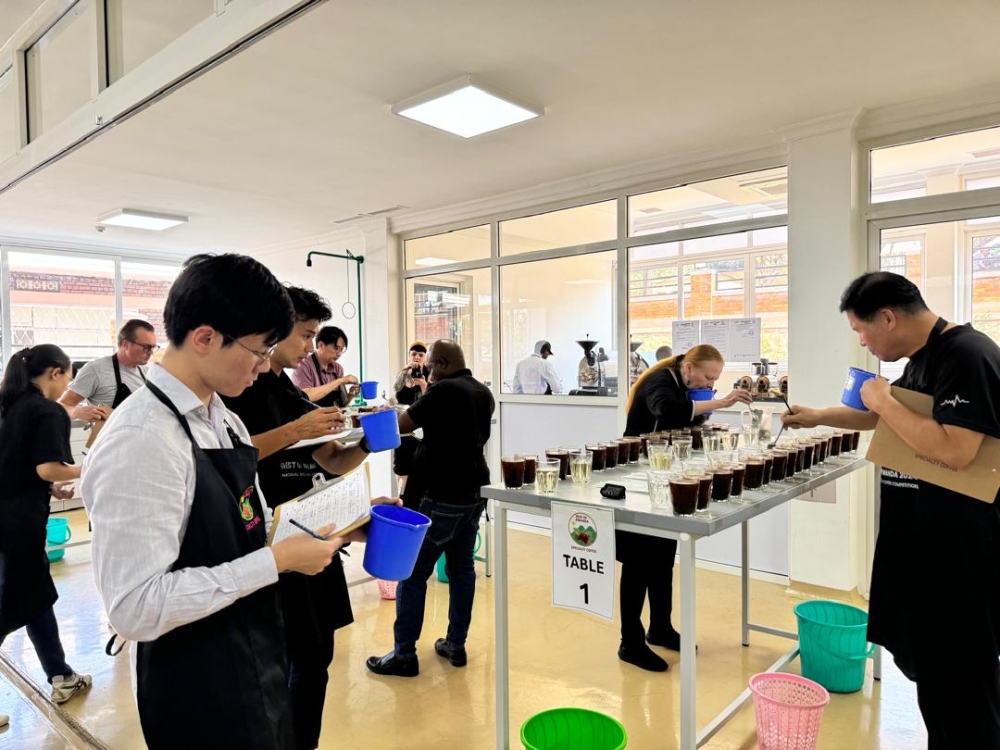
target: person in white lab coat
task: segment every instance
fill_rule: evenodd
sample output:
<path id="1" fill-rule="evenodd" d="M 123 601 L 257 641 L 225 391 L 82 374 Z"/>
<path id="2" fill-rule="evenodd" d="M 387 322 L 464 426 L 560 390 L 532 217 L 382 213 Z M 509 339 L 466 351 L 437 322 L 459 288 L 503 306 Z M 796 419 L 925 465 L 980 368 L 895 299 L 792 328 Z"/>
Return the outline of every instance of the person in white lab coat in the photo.
<path id="1" fill-rule="evenodd" d="M 513 392 L 521 394 L 560 394 L 564 393 L 562 383 L 552 363 L 547 362 L 547 358 L 553 355 L 550 342 L 540 339 L 535 345 L 533 354 L 517 364 L 514 377 L 512 382 Z"/>

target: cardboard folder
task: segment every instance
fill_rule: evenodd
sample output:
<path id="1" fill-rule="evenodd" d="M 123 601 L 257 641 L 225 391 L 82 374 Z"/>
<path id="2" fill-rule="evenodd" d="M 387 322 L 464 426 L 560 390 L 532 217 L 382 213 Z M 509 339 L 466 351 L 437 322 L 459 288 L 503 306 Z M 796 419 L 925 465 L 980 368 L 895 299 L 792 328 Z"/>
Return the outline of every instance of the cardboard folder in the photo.
<path id="1" fill-rule="evenodd" d="M 884 421 L 880 419 L 869 446 L 866 457 L 871 462 L 988 503 L 993 503 L 1000 488 L 1000 440 L 989 436 L 985 437 L 973 462 L 966 467 L 959 470 L 920 454 L 903 441 Z M 923 416 L 931 417 L 933 413 L 933 397 L 898 387 L 892 387 L 892 394 L 902 405 Z"/>
<path id="2" fill-rule="evenodd" d="M 111 410 L 109 409 L 108 415 L 102 420 L 95 421 L 92 425 L 89 436 L 85 444 L 84 448 L 88 450 L 91 448 L 101 430 L 102 430 L 110 416 Z"/>

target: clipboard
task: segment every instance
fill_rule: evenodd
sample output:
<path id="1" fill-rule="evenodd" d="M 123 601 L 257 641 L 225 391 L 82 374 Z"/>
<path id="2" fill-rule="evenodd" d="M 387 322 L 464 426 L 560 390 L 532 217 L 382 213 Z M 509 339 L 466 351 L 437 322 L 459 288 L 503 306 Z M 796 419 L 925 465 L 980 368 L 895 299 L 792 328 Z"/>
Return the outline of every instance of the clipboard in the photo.
<path id="1" fill-rule="evenodd" d="M 875 430 L 866 455 L 868 461 L 991 504 L 995 501 L 1000 485 L 1000 440 L 986 435 L 973 462 L 963 469 L 958 470 L 919 454 L 899 437 L 884 421 L 880 420 Z M 933 413 L 933 396 L 893 386 L 891 392 L 894 398 L 909 409 L 923 416 L 931 417 Z"/>
<path id="2" fill-rule="evenodd" d="M 272 522 L 267 539 L 268 546 L 293 534 L 304 533 L 289 522 L 293 519 L 314 530 L 330 523 L 337 523 L 337 528 L 327 539 L 340 537 L 368 523 L 370 519 L 371 495 L 369 466 L 367 462 L 343 475 L 320 485 L 299 497 L 283 503 L 275 508 Z"/>
<path id="3" fill-rule="evenodd" d="M 89 436 L 84 447 L 87 451 L 92 447 L 98 435 L 105 425 L 110 417 L 113 410 L 109 410 L 109 414 L 104 419 L 93 422 L 91 427 Z"/>

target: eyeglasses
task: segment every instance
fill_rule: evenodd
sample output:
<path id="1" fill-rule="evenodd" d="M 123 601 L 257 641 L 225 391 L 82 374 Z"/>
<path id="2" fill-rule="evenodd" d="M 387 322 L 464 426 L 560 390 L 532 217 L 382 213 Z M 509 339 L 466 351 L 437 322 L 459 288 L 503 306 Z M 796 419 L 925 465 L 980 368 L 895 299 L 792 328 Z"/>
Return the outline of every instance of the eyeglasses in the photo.
<path id="1" fill-rule="evenodd" d="M 341 353 L 347 350 L 347 346 L 346 344 L 342 346 L 333 345 L 329 345 L 331 349 L 336 352 Z"/>
<path id="2" fill-rule="evenodd" d="M 130 343 L 140 348 L 147 354 L 151 354 L 159 350 L 161 346 L 157 345 L 142 344 L 134 340 L 130 340 Z"/>
<path id="3" fill-rule="evenodd" d="M 269 359 L 273 354 L 276 348 L 277 344 L 270 346 L 266 351 L 259 351 L 246 346 L 236 338 L 225 336 L 230 340 L 239 345 L 240 347 L 253 354 L 258 358 L 259 363 L 263 363 Z"/>

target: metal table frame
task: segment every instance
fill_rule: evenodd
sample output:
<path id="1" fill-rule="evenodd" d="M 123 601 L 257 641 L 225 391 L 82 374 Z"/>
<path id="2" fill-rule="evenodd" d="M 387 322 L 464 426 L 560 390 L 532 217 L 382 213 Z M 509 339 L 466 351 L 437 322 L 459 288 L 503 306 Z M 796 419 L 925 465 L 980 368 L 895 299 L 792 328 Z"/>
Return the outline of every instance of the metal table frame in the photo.
<path id="1" fill-rule="evenodd" d="M 741 564 L 742 602 L 741 633 L 743 646 L 749 647 L 751 630 L 794 640 L 796 644 L 765 671 L 778 671 L 796 658 L 799 652 L 797 633 L 749 622 L 749 520 L 825 484 L 866 466 L 868 462 L 862 458 L 845 457 L 827 460 L 817 476 L 797 475 L 778 490 L 767 493 L 755 491 L 745 493 L 745 497 L 755 501 L 751 504 L 713 504 L 712 512 L 718 514 L 710 521 L 693 516 L 681 517 L 650 508 L 646 496 L 630 491 L 629 498 L 638 495 L 639 500 L 614 501 L 602 498 L 597 490 L 603 481 L 629 482 L 628 475 L 648 467 L 633 465 L 603 472 L 599 482 L 583 486 L 562 482 L 554 495 L 541 495 L 529 489 L 509 490 L 500 485 L 484 487 L 481 494 L 495 502 L 495 634 L 496 746 L 498 750 L 508 750 L 510 743 L 508 575 L 508 514 L 510 510 L 542 516 L 550 515 L 552 500 L 614 509 L 616 529 L 678 540 L 680 574 L 681 674 L 680 697 L 680 750 L 694 750 L 709 741 L 752 697 L 747 687 L 699 732 L 697 727 L 696 708 L 696 630 L 695 547 L 697 540 L 737 525 L 741 526 L 742 547 Z M 881 679 L 881 648 L 876 648 L 874 654 L 874 679 Z"/>

